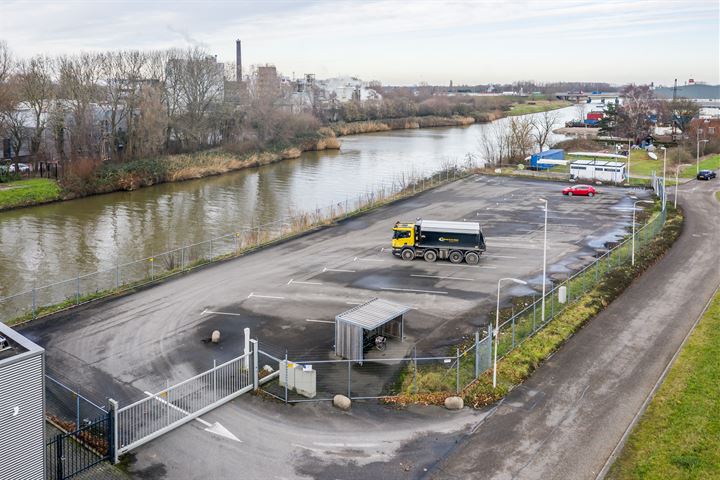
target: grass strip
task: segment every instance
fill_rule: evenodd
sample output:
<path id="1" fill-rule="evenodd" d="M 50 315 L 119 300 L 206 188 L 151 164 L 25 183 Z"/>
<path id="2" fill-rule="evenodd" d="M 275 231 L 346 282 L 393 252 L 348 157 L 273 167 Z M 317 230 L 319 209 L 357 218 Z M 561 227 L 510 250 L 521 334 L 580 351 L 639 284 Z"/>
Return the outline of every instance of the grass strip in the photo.
<path id="1" fill-rule="evenodd" d="M 630 436 L 621 454 L 613 466 L 607 478 L 615 480 L 638 479 L 648 480 L 673 479 L 701 479 L 720 478 L 720 293 L 717 293 L 697 327 L 690 337 L 646 411 Z"/>
<path id="2" fill-rule="evenodd" d="M 61 190 L 57 183 L 53 180 L 41 178 L 35 179 L 21 180 L 5 183 L 0 190 L 0 210 L 5 210 L 25 206 L 55 201 L 60 199 Z"/>

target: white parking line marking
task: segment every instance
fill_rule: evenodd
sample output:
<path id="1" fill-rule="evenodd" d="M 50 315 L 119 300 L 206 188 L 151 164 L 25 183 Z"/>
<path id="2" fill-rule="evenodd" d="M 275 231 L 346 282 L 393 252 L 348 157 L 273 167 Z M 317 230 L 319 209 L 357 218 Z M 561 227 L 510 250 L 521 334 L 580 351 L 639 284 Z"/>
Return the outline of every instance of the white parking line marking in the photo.
<path id="1" fill-rule="evenodd" d="M 515 259 L 518 257 L 512 256 L 499 255 L 491 254 L 484 254 L 484 256 L 496 258 L 504 258 L 511 259 Z"/>
<path id="2" fill-rule="evenodd" d="M 470 281 L 474 281 L 477 280 L 472 278 L 458 277 L 445 276 L 427 275 L 415 274 L 411 274 L 410 277 L 429 278 L 445 279 L 456 280 Z"/>
<path id="3" fill-rule="evenodd" d="M 276 299 L 285 299 L 285 297 L 275 296 L 262 295 L 254 294 L 254 292 L 251 292 L 249 296 L 246 298 L 257 298 Z"/>
<path id="4" fill-rule="evenodd" d="M 376 259 L 366 258 L 354 257 L 353 261 L 362 261 L 379 262 L 383 262 L 386 260 L 384 259 Z"/>
<path id="5" fill-rule="evenodd" d="M 356 270 L 339 269 L 329 268 L 325 267 L 327 268 L 323 268 L 323 273 L 328 272 L 335 272 L 352 273 L 356 273 Z"/>
<path id="6" fill-rule="evenodd" d="M 413 289 L 394 288 L 388 287 L 382 287 L 381 289 L 383 290 L 398 291 L 416 293 L 440 294 L 448 294 L 448 292 L 438 291 L 421 290 Z"/>
<path id="7" fill-rule="evenodd" d="M 333 324 L 335 323 L 334 321 L 326 320 L 308 319 L 306 319 L 306 322 L 321 323 Z"/>
<path id="8" fill-rule="evenodd" d="M 322 285 L 322 283 L 321 282 L 301 281 L 294 281 L 292 278 L 288 283 L 288 285 L 293 284 L 297 284 L 316 285 Z"/>
<path id="9" fill-rule="evenodd" d="M 351 305 L 361 305 L 365 302 L 345 302 L 346 304 Z"/>
<path id="10" fill-rule="evenodd" d="M 243 314 L 236 313 L 230 312 L 223 312 L 211 311 L 207 309 L 206 309 L 201 312 L 201 315 L 208 314 L 226 315 L 239 316 L 243 316 Z"/>

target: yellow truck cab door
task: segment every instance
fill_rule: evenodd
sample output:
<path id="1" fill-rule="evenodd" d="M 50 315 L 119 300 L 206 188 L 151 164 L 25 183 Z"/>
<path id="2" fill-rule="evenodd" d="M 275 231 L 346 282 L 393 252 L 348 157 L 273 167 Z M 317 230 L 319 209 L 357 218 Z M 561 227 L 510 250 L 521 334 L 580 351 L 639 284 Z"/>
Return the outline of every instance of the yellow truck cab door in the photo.
<path id="1" fill-rule="evenodd" d="M 414 233 L 414 226 L 408 226 L 404 225 L 393 228 L 392 249 L 401 249 L 406 246 L 414 246 L 415 242 Z"/>

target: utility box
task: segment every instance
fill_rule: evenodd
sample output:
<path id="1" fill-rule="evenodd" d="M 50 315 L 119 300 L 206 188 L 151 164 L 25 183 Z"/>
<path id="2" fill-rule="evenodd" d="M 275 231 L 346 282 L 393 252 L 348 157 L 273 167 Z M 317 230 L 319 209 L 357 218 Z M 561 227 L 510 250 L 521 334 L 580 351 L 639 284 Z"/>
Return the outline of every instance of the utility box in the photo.
<path id="1" fill-rule="evenodd" d="M 565 304 L 567 301 L 567 287 L 563 285 L 558 288 L 558 300 L 560 304 Z"/>
<path id="2" fill-rule="evenodd" d="M 284 360 L 281 360 L 279 367 L 279 384 L 283 387 L 287 386 L 288 389 L 293 390 L 295 389 L 295 383 L 296 369 L 300 369 L 300 366 L 292 362 Z"/>
<path id="3" fill-rule="evenodd" d="M 314 398 L 316 395 L 316 378 L 317 372 L 313 369 L 311 365 L 306 365 L 301 369 L 299 368 L 295 369 L 295 392 L 308 398 Z"/>
<path id="4" fill-rule="evenodd" d="M 27 480 L 41 480 L 45 478 L 45 407 L 44 376 L 45 368 L 44 349 L 40 347 L 0 322 L 0 479 Z"/>

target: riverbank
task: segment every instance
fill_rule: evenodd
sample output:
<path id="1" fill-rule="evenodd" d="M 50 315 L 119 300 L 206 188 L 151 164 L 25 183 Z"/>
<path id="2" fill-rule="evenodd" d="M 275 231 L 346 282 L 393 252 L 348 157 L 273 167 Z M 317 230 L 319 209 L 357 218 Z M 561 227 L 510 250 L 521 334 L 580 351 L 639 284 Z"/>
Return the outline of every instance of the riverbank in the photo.
<path id="1" fill-rule="evenodd" d="M 99 166 L 93 162 L 83 161 L 74 162 L 67 170 L 58 185 L 52 182 L 53 195 L 35 199 L 32 195 L 19 201 L 14 200 L 15 195 L 0 195 L 0 211 L 89 196 L 120 191 L 129 191 L 169 182 L 178 182 L 223 174 L 248 168 L 266 165 L 284 160 L 298 158 L 303 152 L 339 149 L 341 142 L 338 137 L 351 135 L 395 130 L 463 126 L 493 121 L 503 117 L 525 114 L 529 107 L 534 113 L 566 107 L 567 102 L 548 101 L 514 104 L 509 111 L 496 110 L 469 115 L 442 116 L 429 115 L 333 124 L 320 128 L 315 136 L 295 141 L 293 146 L 272 150 L 247 153 L 238 153 L 219 148 L 199 152 L 160 156 L 122 163 L 106 163 Z"/>

